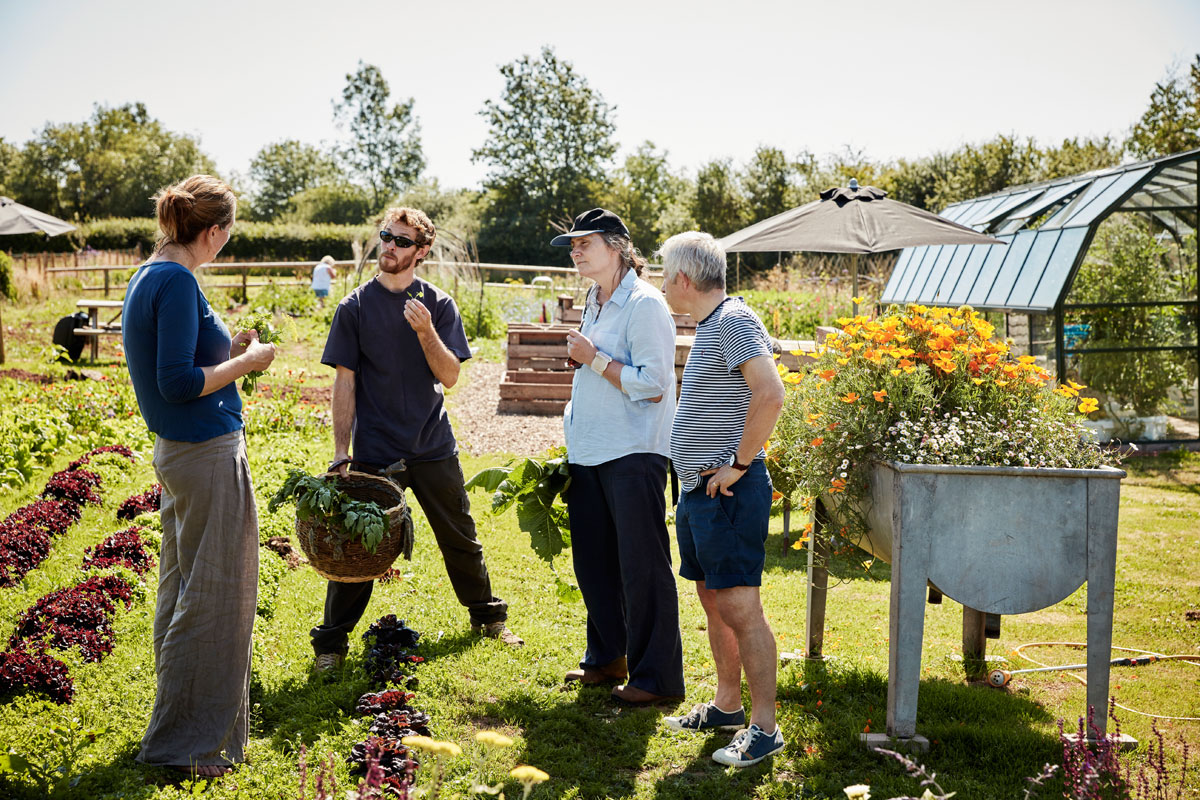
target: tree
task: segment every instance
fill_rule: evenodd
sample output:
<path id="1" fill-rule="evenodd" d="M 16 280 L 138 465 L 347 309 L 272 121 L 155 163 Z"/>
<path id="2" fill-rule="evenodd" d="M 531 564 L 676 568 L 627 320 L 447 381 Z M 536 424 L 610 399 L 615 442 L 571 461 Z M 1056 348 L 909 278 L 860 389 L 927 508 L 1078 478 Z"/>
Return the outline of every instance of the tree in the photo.
<path id="1" fill-rule="evenodd" d="M 939 210 L 959 201 L 993 193 L 1009 187 L 1038 180 L 1042 155 L 1031 138 L 1021 141 L 1012 136 L 1000 135 L 980 145 L 969 144 L 952 154 L 952 168 L 937 184 L 936 190 L 930 201 L 932 209 Z"/>
<path id="2" fill-rule="evenodd" d="M 1190 67 L 1186 81 L 1172 72 L 1164 82 L 1157 83 L 1150 97 L 1150 105 L 1132 129 L 1125 148 L 1134 156 L 1141 159 L 1149 159 L 1200 147 L 1200 53 Z"/>
<path id="3" fill-rule="evenodd" d="M 749 224 L 774 216 L 797 205 L 798 193 L 795 183 L 798 168 L 780 149 L 766 146 L 758 146 L 742 177 L 742 187 L 744 192 Z"/>
<path id="4" fill-rule="evenodd" d="M 1076 138 L 1064 139 L 1060 146 L 1047 149 L 1042 156 L 1041 179 L 1045 180 L 1076 175 L 1090 171 L 1112 167 L 1120 163 L 1122 149 L 1120 144 L 1105 136 L 1098 138 Z"/>
<path id="5" fill-rule="evenodd" d="M 4 140 L 3 137 L 0 137 L 0 195 L 9 193 L 6 188 L 9 176 L 13 169 L 19 154 L 18 148 Z"/>
<path id="6" fill-rule="evenodd" d="M 671 172 L 667 160 L 667 151 L 657 151 L 653 142 L 647 140 L 627 156 L 621 169 L 617 170 L 602 204 L 621 216 L 630 230 L 633 243 L 644 254 L 652 253 L 665 237 L 663 233 L 664 216 L 672 200 L 683 191 L 682 180 Z"/>
<path id="7" fill-rule="evenodd" d="M 568 223 L 575 215 L 598 204 L 605 182 L 604 165 L 615 154 L 613 110 L 569 62 L 558 59 L 551 47 L 544 47 L 538 59 L 527 55 L 499 68 L 506 84 L 499 101 L 488 100 L 480 113 L 488 122 L 488 139 L 473 152 L 472 161 L 485 163 L 490 168 L 485 182 L 487 197 L 480 235 L 480 256 L 486 260 L 535 263 L 562 258 L 548 244 L 553 224 Z"/>
<path id="8" fill-rule="evenodd" d="M 881 172 L 878 186 L 888 192 L 890 198 L 927 210 L 934 211 L 933 200 L 939 185 L 946 180 L 954 165 L 952 156 L 944 153 L 937 153 L 932 156 L 911 161 L 901 159 Z"/>
<path id="9" fill-rule="evenodd" d="M 338 158 L 349 173 L 369 190 L 374 210 L 381 210 L 387 202 L 417 180 L 425 165 L 420 139 L 420 126 L 413 114 L 414 102 L 412 98 L 389 107 L 390 89 L 379 68 L 359 62 L 357 72 L 347 75 L 341 101 L 334 101 L 335 119 L 340 127 L 349 128 L 350 143 L 338 149 Z"/>
<path id="10" fill-rule="evenodd" d="M 314 146 L 302 143 L 296 140 L 285 140 L 264 146 L 253 158 L 250 165 L 250 178 L 256 189 L 253 196 L 253 205 L 258 215 L 267 220 L 277 219 L 290 209 L 289 201 L 296 195 L 320 183 L 335 181 L 340 175 L 334 158 Z"/>
<path id="11" fill-rule="evenodd" d="M 284 218 L 298 222 L 361 225 L 371 219 L 378 211 L 369 190 L 345 181 L 333 181 L 312 186 L 291 197 L 288 205 L 289 209 Z"/>
<path id="12" fill-rule="evenodd" d="M 695 194 L 690 212 L 701 230 L 709 233 L 716 237 L 723 237 L 746 225 L 746 201 L 740 190 L 739 182 L 729 159 L 711 161 L 701 167 L 697 174 Z"/>
<path id="13" fill-rule="evenodd" d="M 91 119 L 82 123 L 46 124 L 41 133 L 22 148 L 9 177 L 9 188 L 25 203 L 57 216 L 78 220 L 116 216 L 147 216 L 153 213 L 152 195 L 162 187 L 197 173 L 215 173 L 215 167 L 192 137 L 167 131 L 160 122 L 150 117 L 143 103 L 134 103 L 112 108 L 96 105 Z"/>

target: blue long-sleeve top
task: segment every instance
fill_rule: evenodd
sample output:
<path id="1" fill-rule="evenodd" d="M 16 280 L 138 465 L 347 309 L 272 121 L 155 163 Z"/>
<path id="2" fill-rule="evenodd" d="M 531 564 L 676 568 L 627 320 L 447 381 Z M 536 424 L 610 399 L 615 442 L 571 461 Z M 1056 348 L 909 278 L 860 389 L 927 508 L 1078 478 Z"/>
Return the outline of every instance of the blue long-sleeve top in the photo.
<path id="1" fill-rule="evenodd" d="M 205 441 L 243 428 L 242 407 L 235 381 L 208 395 L 200 397 L 205 381 L 202 367 L 218 365 L 228 359 L 232 340 L 228 329 L 212 309 L 190 270 L 176 262 L 162 261 L 143 265 L 128 282 L 123 309 L 122 338 L 128 369 L 143 418 L 152 432 L 169 440 L 191 442 Z"/>

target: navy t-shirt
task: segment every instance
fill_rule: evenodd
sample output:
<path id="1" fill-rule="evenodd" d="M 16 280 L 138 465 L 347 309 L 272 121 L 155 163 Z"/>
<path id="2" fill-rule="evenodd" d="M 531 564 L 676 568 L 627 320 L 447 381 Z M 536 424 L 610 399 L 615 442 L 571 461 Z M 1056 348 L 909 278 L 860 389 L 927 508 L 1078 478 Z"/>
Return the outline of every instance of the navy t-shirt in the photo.
<path id="1" fill-rule="evenodd" d="M 242 405 L 235 381 L 204 397 L 200 396 L 205 380 L 202 367 L 218 365 L 228 359 L 232 340 L 229 331 L 210 306 L 191 271 L 176 262 L 163 261 L 143 265 L 129 281 L 123 306 L 122 340 L 128 369 L 142 415 L 150 431 L 169 440 L 188 442 L 205 441 L 243 428 Z"/>
<path id="2" fill-rule="evenodd" d="M 414 462 L 441 460 L 453 456 L 458 451 L 443 400 L 443 388 L 432 373 L 417 336 L 403 314 L 404 304 L 411 298 L 421 301 L 430 312 L 434 327 L 445 346 L 463 362 L 471 356 L 462 321 L 453 298 L 435 286 L 416 278 L 404 292 L 391 293 L 377 278 L 356 289 L 338 304 L 321 361 L 328 366 L 342 366 L 355 372 L 355 420 L 352 455 L 356 461 L 384 468 L 401 459 Z"/>

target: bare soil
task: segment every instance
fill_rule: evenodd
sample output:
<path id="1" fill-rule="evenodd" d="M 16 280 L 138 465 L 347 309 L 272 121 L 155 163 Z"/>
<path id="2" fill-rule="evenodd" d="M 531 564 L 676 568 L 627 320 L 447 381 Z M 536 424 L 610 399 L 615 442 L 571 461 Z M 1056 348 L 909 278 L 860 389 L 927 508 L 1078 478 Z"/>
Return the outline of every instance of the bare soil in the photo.
<path id="1" fill-rule="evenodd" d="M 505 370 L 505 364 L 489 362 L 471 362 L 464 371 L 463 378 L 447 398 L 449 411 L 460 450 L 473 455 L 489 453 L 508 453 L 534 456 L 564 444 L 562 417 L 498 413 L 499 389 Z"/>

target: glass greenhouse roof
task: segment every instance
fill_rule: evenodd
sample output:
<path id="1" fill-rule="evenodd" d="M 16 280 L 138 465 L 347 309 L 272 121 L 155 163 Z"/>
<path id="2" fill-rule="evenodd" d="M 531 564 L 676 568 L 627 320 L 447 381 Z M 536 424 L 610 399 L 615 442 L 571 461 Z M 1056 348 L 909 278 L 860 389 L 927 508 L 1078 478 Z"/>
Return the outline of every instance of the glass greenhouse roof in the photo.
<path id="1" fill-rule="evenodd" d="M 941 305 L 970 304 L 978 309 L 1045 312 L 1054 308 L 1065 293 L 1098 224 L 1113 212 L 1142 213 L 1182 238 L 1200 227 L 1200 149 L 1148 161 L 1022 186 L 948 206 L 940 215 L 1005 241 L 1007 245 L 953 245 L 904 248 L 880 299 L 882 303 Z"/>

